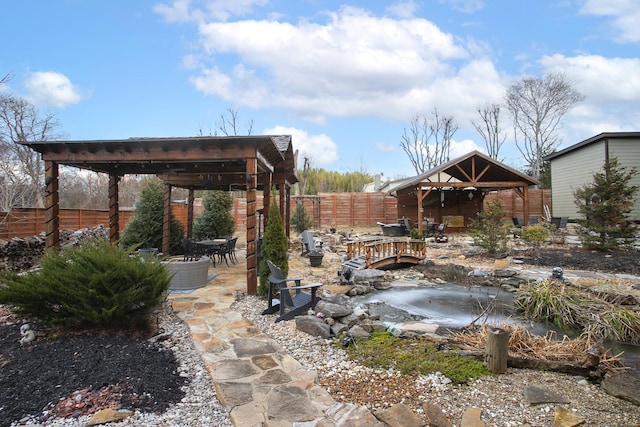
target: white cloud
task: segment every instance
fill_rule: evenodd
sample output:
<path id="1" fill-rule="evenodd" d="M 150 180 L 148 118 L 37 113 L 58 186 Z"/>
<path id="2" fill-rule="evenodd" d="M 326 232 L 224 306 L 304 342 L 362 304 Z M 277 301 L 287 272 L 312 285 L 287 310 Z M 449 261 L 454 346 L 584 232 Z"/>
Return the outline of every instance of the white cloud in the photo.
<path id="1" fill-rule="evenodd" d="M 339 159 L 337 144 L 328 136 L 324 134 L 316 135 L 309 135 L 306 131 L 299 129 L 281 126 L 277 126 L 273 128 L 265 129 L 263 134 L 268 135 L 291 135 L 293 140 L 293 144 L 299 152 L 298 157 L 298 166 L 302 168 L 302 162 L 304 157 L 309 157 L 312 167 L 325 167 L 333 163 Z"/>
<path id="2" fill-rule="evenodd" d="M 376 141 L 375 146 L 376 151 L 383 152 L 392 152 L 396 150 L 397 149 L 396 145 L 381 142 L 377 142 Z"/>
<path id="3" fill-rule="evenodd" d="M 388 14 L 396 16 L 400 18 L 408 18 L 413 17 L 419 6 L 415 1 L 409 0 L 410 1 L 399 2 L 387 7 L 386 10 Z"/>
<path id="4" fill-rule="evenodd" d="M 68 105 L 75 104 L 81 101 L 83 97 L 88 96 L 88 94 L 83 95 L 78 87 L 72 84 L 70 80 L 64 74 L 47 70 L 46 72 L 34 72 L 29 75 L 24 84 L 28 92 L 26 98 L 36 105 L 51 106 L 62 108 Z"/>
<path id="5" fill-rule="evenodd" d="M 405 121 L 417 112 L 437 106 L 462 105 L 461 98 L 469 105 L 459 109 L 474 111 L 476 106 L 501 96 L 504 86 L 492 63 L 482 57 L 482 47 L 474 43 L 464 45 L 425 19 L 394 19 L 374 16 L 365 10 L 351 7 L 344 7 L 329 15 L 325 23 L 302 21 L 296 24 L 272 21 L 213 22 L 200 25 L 201 42 L 204 53 L 211 56 L 222 54 L 244 64 L 225 69 L 221 62 L 212 68 L 201 67 L 200 75 L 191 78 L 196 89 L 206 94 L 219 96 L 237 105 L 260 108 L 281 107 L 293 110 L 301 117 L 320 123 L 330 116 L 348 117 L 372 115 Z M 479 59 L 470 59 L 472 53 Z"/>
<path id="6" fill-rule="evenodd" d="M 484 152 L 485 150 L 476 144 L 473 140 L 465 139 L 466 140 L 458 141 L 452 140 L 450 148 L 450 158 L 453 159 L 468 154 L 469 152 L 477 150 L 478 151 Z"/>
<path id="7" fill-rule="evenodd" d="M 582 55 L 570 57 L 558 54 L 551 56 L 545 56 L 540 61 L 546 72 L 561 72 L 565 74 L 575 82 L 578 89 L 587 96 L 589 102 L 636 102 L 640 97 L 640 58 L 608 58 L 597 55 Z"/>
<path id="8" fill-rule="evenodd" d="M 199 22 L 209 19 L 224 21 L 228 20 L 231 16 L 243 16 L 253 12 L 255 6 L 262 6 L 267 4 L 268 0 L 175 0 L 170 3 L 159 3 L 154 6 L 154 11 L 163 16 L 166 21 L 171 22 L 188 22 L 192 21 Z"/>
<path id="9" fill-rule="evenodd" d="M 581 55 L 573 57 L 567 57 L 558 54 L 544 57 L 540 60 L 545 72 L 561 72 L 568 76 L 575 84 L 577 89 L 587 98 L 583 102 L 567 114 L 565 122 L 566 133 L 572 135 L 570 139 L 566 138 L 563 145 L 575 143 L 602 132 L 635 131 L 640 120 L 640 112 L 637 107 L 637 101 L 640 97 L 640 58 L 608 58 L 596 55 Z"/>
<path id="10" fill-rule="evenodd" d="M 590 15 L 611 17 L 611 26 L 615 35 L 615 39 L 620 42 L 640 42 L 640 27 L 638 24 L 640 21 L 640 0 L 619 0 L 613 1 L 591 0 L 584 0 L 580 13 Z"/>
<path id="11" fill-rule="evenodd" d="M 484 0 L 441 0 L 441 2 L 447 3 L 451 5 L 453 9 L 465 13 L 472 13 L 478 11 L 484 7 Z"/>

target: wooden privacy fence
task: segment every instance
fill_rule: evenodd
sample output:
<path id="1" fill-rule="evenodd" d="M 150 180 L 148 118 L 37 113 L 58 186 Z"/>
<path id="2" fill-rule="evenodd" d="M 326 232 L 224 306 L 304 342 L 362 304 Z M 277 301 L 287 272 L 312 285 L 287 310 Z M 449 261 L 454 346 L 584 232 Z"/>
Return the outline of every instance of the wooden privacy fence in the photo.
<path id="1" fill-rule="evenodd" d="M 291 214 L 295 212 L 296 204 L 302 204 L 307 215 L 311 220 L 314 228 L 319 229 L 333 226 L 337 228 L 374 226 L 377 222 L 388 223 L 398 222 L 397 199 L 386 193 L 322 193 L 315 196 L 291 196 Z M 0 212 L 0 238 L 25 237 L 33 236 L 45 231 L 45 209 L 21 208 L 6 212 Z M 108 227 L 109 219 L 109 210 L 59 209 L 60 230 L 75 230 L 103 225 Z M 485 205 L 496 198 L 500 200 L 505 210 L 505 220 L 511 222 L 511 217 L 523 217 L 522 200 L 510 190 L 490 194 L 485 199 Z M 544 217 L 544 205 L 551 207 L 551 190 L 529 190 L 529 207 L 531 216 Z M 236 232 L 246 232 L 246 198 L 234 198 L 232 214 L 236 222 Z M 187 218 L 187 206 L 183 203 L 172 203 L 172 213 L 186 228 Z M 121 209 L 119 218 L 121 232 L 133 216 L 133 209 Z M 194 218 L 203 211 L 202 205 L 197 202 L 194 206 Z M 262 196 L 257 196 L 257 208 L 264 206 Z"/>

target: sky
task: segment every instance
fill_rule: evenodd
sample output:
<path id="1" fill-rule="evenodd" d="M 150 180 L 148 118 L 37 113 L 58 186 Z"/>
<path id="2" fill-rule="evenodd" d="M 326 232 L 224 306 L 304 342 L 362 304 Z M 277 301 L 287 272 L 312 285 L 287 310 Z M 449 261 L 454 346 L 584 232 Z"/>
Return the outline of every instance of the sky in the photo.
<path id="1" fill-rule="evenodd" d="M 0 76 L 12 76 L 0 91 L 28 99 L 43 114 L 54 113 L 59 123 L 60 140 L 123 139 L 133 137 L 178 137 L 217 134 L 222 115 L 237 112 L 239 134 L 256 134 L 290 134 L 300 157 L 309 157 L 311 166 L 341 172 L 364 172 L 392 179 L 416 174 L 400 143 L 414 116 L 430 118 L 433 112 L 453 118 L 458 128 L 452 140 L 451 159 L 476 149 L 486 153 L 483 139 L 471 126 L 481 105 L 503 102 L 506 89 L 520 79 L 562 72 L 586 98 L 563 118 L 559 150 L 603 132 L 640 131 L 640 0 L 426 0 L 422 1 L 236 0 L 15 0 L 2 2 Z M 508 166 L 522 169 L 525 163 L 512 138 L 507 138 L 499 155 Z M 511 125 L 505 109 L 503 128 L 509 132 Z"/>

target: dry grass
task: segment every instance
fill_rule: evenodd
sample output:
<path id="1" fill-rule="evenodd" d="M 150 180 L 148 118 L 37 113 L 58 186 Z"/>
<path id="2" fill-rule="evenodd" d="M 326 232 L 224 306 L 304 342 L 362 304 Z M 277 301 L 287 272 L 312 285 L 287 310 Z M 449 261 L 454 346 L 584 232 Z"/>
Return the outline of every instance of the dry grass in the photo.
<path id="1" fill-rule="evenodd" d="M 544 336 L 533 335 L 523 327 L 506 325 L 500 328 L 512 330 L 509 342 L 509 354 L 515 357 L 533 359 L 568 362 L 584 362 L 595 349 L 600 357 L 600 365 L 605 371 L 610 372 L 621 370 L 624 366 L 619 356 L 599 348 L 597 340 L 591 334 L 585 333 L 575 339 L 570 339 L 565 335 L 559 341 L 554 333 L 549 333 Z M 469 350 L 484 351 L 487 340 L 487 326 L 472 329 L 452 334 L 451 339 Z"/>

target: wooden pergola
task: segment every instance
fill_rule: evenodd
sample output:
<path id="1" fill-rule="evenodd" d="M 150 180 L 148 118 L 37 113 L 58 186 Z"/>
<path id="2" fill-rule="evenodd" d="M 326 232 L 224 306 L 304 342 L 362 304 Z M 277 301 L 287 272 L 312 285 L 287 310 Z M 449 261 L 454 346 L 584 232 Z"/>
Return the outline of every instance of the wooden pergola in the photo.
<path id="1" fill-rule="evenodd" d="M 444 199 L 444 194 L 453 192 L 465 193 L 468 197 L 460 197 L 460 201 L 456 207 L 457 213 L 464 217 L 473 216 L 481 206 L 481 202 L 487 192 L 496 190 L 511 189 L 523 200 L 523 218 L 525 225 L 528 224 L 529 212 L 529 186 L 540 185 L 539 181 L 500 162 L 478 151 L 473 151 L 469 153 L 434 168 L 406 181 L 394 189 L 399 199 L 399 216 L 406 216 L 410 218 L 417 218 L 416 223 L 418 230 L 423 233 L 421 220 L 425 214 L 424 203 L 429 196 L 433 197 L 434 193 L 440 195 L 439 201 Z M 443 202 L 441 207 L 438 202 L 433 210 L 440 212 L 440 216 L 444 215 L 448 209 Z M 409 213 L 401 212 L 402 206 L 401 199 L 415 211 Z M 412 199 L 413 203 L 408 203 Z"/>
<path id="2" fill-rule="evenodd" d="M 169 250 L 170 234 L 171 187 L 188 189 L 188 209 L 187 236 L 192 234 L 194 190 L 237 190 L 246 191 L 247 292 L 254 295 L 257 290 L 257 219 L 256 192 L 262 189 L 265 201 L 270 200 L 272 187 L 279 190 L 279 205 L 287 236 L 290 236 L 290 187 L 297 182 L 295 160 L 291 136 L 256 136 L 160 138 L 134 138 L 119 140 L 49 141 L 26 142 L 22 144 L 40 153 L 45 163 L 45 194 L 46 248 L 59 247 L 59 164 L 109 174 L 109 215 L 110 241 L 116 243 L 119 239 L 120 228 L 119 221 L 118 184 L 121 177 L 130 174 L 148 174 L 157 176 L 164 181 L 164 206 L 162 252 L 167 254 Z M 264 203 L 265 220 L 268 215 L 269 203 Z"/>

